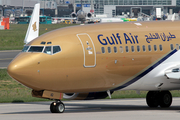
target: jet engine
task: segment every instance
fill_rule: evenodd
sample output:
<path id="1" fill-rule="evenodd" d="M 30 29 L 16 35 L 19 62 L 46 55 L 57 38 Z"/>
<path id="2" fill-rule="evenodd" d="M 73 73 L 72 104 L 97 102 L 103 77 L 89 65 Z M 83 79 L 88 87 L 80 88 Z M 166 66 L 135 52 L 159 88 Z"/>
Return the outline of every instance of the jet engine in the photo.
<path id="1" fill-rule="evenodd" d="M 64 99 L 75 100 L 86 100 L 99 99 L 103 99 L 107 97 L 108 96 L 107 92 L 93 92 L 91 93 L 64 93 L 63 97 Z M 112 94 L 113 92 L 114 91 L 109 92 Z"/>
<path id="2" fill-rule="evenodd" d="M 92 13 L 87 13 L 87 17 L 90 17 L 88 18 L 92 17 Z"/>
<path id="3" fill-rule="evenodd" d="M 77 14 L 73 12 L 72 14 L 71 12 L 71 17 L 75 18 L 76 16 L 77 18 Z"/>

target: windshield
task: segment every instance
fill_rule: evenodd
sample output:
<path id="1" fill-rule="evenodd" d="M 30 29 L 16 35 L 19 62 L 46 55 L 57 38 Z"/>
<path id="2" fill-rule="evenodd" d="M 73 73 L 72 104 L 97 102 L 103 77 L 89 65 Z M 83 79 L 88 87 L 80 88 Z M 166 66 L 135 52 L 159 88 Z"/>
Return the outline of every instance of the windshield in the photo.
<path id="1" fill-rule="evenodd" d="M 61 48 L 58 46 L 53 46 L 53 54 L 54 54 L 61 51 Z"/>
<path id="2" fill-rule="evenodd" d="M 44 53 L 51 55 L 57 53 L 61 51 L 61 50 L 60 46 L 46 46 L 44 50 Z"/>
<path id="3" fill-rule="evenodd" d="M 27 52 L 27 51 L 29 48 L 29 46 L 24 46 L 23 50 L 21 51 L 23 52 Z"/>
<path id="4" fill-rule="evenodd" d="M 51 46 L 46 46 L 44 52 L 44 53 L 52 55 L 51 54 Z"/>
<path id="5" fill-rule="evenodd" d="M 21 51 L 24 52 L 41 52 L 51 55 L 55 54 L 61 51 L 61 47 L 59 46 L 24 46 L 23 50 Z"/>
<path id="6" fill-rule="evenodd" d="M 42 52 L 44 47 L 45 46 L 31 46 L 29 50 L 27 51 L 30 52 Z"/>

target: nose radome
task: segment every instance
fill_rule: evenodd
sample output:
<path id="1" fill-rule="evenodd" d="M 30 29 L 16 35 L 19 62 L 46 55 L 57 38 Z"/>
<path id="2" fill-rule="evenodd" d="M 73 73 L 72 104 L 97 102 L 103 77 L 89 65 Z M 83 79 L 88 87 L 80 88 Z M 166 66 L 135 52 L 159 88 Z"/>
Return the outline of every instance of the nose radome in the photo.
<path id="1" fill-rule="evenodd" d="M 21 82 L 21 78 L 20 80 L 23 70 L 23 66 L 22 66 L 20 61 L 14 60 L 9 64 L 9 65 L 7 69 L 8 74 L 13 78 L 18 81 Z"/>
<path id="2" fill-rule="evenodd" d="M 37 67 L 38 69 L 38 65 L 37 58 L 38 60 L 41 56 L 38 54 L 21 53 L 21 54 L 16 57 L 9 65 L 7 69 L 8 74 L 14 79 L 24 85 L 30 88 L 38 90 L 40 89 L 40 90 L 42 89 L 38 86 L 41 85 L 41 81 L 40 77 L 41 77 L 39 73 L 36 71 L 38 71 Z"/>
<path id="3" fill-rule="evenodd" d="M 14 64 L 10 63 L 7 69 L 7 71 L 10 76 L 14 78 L 13 76 L 14 76 L 17 66 Z"/>
<path id="4" fill-rule="evenodd" d="M 9 75 L 15 79 L 17 80 L 16 78 L 29 74 L 28 72 L 28 68 L 31 64 L 31 63 L 33 60 L 31 54 L 24 53 L 20 53 L 9 65 L 7 69 Z"/>
<path id="5" fill-rule="evenodd" d="M 27 79 L 25 79 L 29 77 L 29 70 L 28 66 L 30 66 L 29 60 L 30 61 L 32 61 L 31 57 L 27 57 L 27 55 L 23 53 L 22 53 L 18 55 L 9 65 L 7 69 L 8 74 L 13 78 L 19 82 L 23 84 L 25 83 L 23 82 L 27 82 Z"/>

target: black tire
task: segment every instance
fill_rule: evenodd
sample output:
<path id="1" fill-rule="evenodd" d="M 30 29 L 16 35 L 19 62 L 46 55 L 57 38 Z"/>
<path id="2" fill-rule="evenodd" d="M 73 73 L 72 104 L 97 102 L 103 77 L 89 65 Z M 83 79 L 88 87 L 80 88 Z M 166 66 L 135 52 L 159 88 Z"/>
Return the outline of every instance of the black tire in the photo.
<path id="1" fill-rule="evenodd" d="M 50 106 L 50 109 L 51 113 L 56 113 L 56 105 L 55 107 L 54 102 L 52 102 Z"/>
<path id="2" fill-rule="evenodd" d="M 166 107 L 170 107 L 172 103 L 172 96 L 170 92 L 168 91 L 164 91 L 160 92 L 160 107 L 165 108 Z"/>
<path id="3" fill-rule="evenodd" d="M 159 106 L 158 93 L 160 92 L 153 91 L 149 91 L 147 94 L 146 98 L 146 102 L 149 107 L 158 107 Z"/>
<path id="4" fill-rule="evenodd" d="M 56 102 L 56 113 L 63 113 L 65 110 L 65 106 L 62 102 L 58 102 L 57 104 Z"/>

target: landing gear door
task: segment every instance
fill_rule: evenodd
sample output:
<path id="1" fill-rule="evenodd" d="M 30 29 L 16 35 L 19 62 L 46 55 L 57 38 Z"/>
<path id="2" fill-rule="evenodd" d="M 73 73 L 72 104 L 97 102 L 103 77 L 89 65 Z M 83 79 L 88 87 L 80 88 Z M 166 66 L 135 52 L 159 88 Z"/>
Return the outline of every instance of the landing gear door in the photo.
<path id="1" fill-rule="evenodd" d="M 95 49 L 94 44 L 91 38 L 88 34 L 84 33 L 82 34 L 77 34 L 77 36 L 82 46 L 83 51 L 84 55 L 84 67 L 95 67 L 96 65 L 96 53 Z"/>

